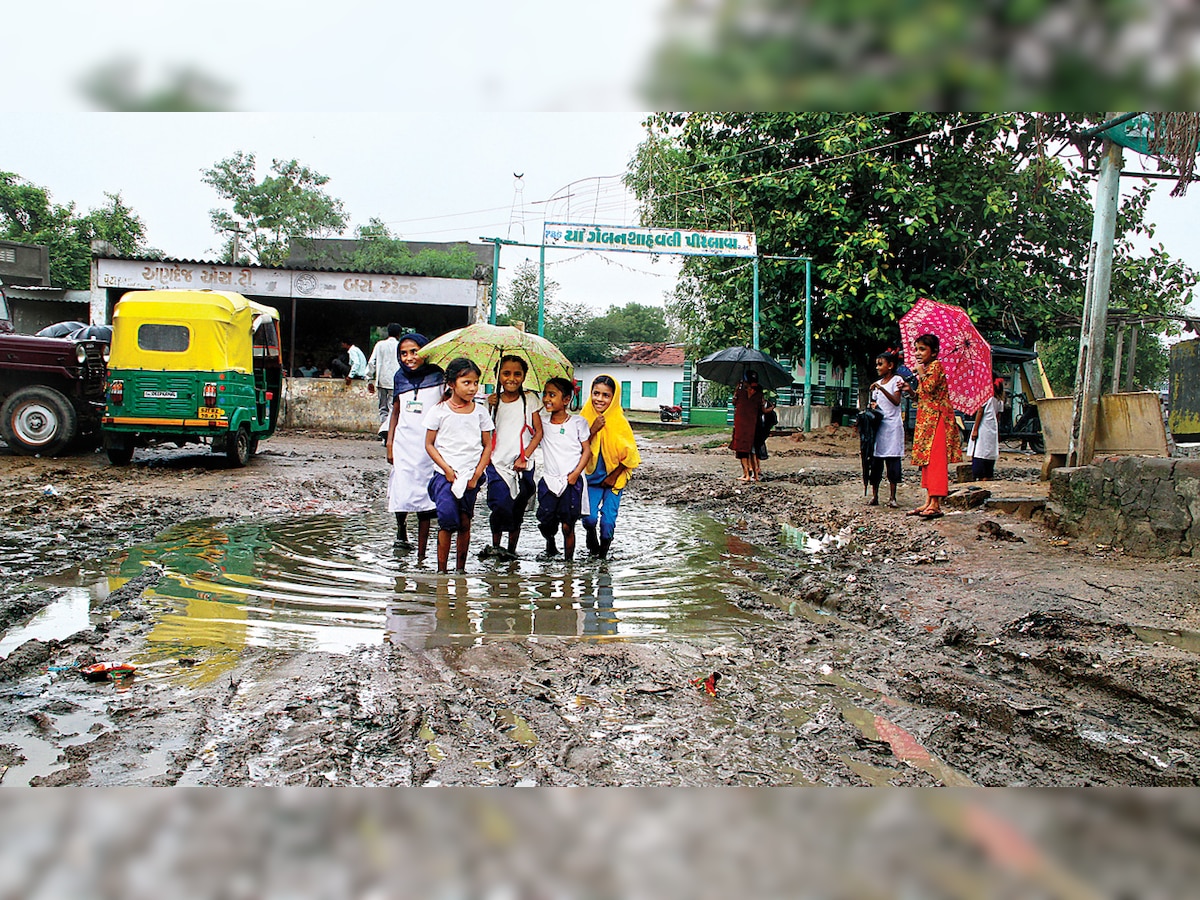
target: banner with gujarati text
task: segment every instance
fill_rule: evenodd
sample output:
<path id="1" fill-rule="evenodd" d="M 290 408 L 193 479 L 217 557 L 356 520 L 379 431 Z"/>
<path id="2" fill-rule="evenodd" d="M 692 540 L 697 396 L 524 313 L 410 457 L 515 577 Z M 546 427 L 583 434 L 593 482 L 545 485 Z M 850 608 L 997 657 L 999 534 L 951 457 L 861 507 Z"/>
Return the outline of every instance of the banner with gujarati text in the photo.
<path id="1" fill-rule="evenodd" d="M 758 253 L 755 233 L 701 231 L 547 222 L 544 227 L 544 246 L 568 249 L 591 249 L 649 253 L 741 257 L 754 257 Z"/>

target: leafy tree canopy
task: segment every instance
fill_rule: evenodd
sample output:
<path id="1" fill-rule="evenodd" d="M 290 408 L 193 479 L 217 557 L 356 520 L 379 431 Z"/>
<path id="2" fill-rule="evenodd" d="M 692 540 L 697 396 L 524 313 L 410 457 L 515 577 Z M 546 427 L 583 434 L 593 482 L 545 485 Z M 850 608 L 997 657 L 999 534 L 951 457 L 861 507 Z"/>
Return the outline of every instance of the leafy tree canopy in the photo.
<path id="1" fill-rule="evenodd" d="M 1056 156 L 1085 118 L 1026 114 L 838 113 L 696 114 L 655 114 L 627 175 L 647 225 L 756 232 L 762 256 L 811 256 L 813 279 L 813 331 L 816 352 L 858 365 L 865 376 L 878 349 L 898 341 L 897 319 L 921 296 L 965 306 L 988 337 L 999 343 L 1031 344 L 1039 337 L 1061 333 L 1073 316 L 1077 333 L 1092 215 L 1090 176 Z M 750 341 L 753 272 L 744 260 L 688 258 L 670 306 L 696 353 Z M 1159 251 L 1141 260 L 1132 255 L 1129 238 L 1135 231 L 1153 235 L 1143 216 L 1150 189 L 1144 186 L 1124 202 L 1119 220 L 1114 296 L 1158 312 L 1183 298 L 1195 280 L 1192 272 Z M 761 261 L 760 332 L 765 350 L 795 358 L 803 355 L 804 261 Z"/>
<path id="2" fill-rule="evenodd" d="M 1195 108 L 1200 71 L 1186 41 L 1179 38 L 1194 29 L 1187 6 L 1128 0 L 1084 0 L 1065 4 L 1059 0 L 907 0 L 718 0 L 698 5 L 694 0 L 675 0 L 643 90 L 654 108 L 697 109 L 916 109 L 1076 109 L 1089 107 L 1182 109 Z M 1134 30 L 1143 40 L 1128 40 Z"/>
<path id="3" fill-rule="evenodd" d="M 88 289 L 90 282 L 91 245 L 93 240 L 105 240 L 121 255 L 162 255 L 145 246 L 145 227 L 138 215 L 124 202 L 119 193 L 105 193 L 106 204 L 81 215 L 73 203 L 62 205 L 53 203 L 47 189 L 29 183 L 14 173 L 0 172 L 0 236 L 8 240 L 45 245 L 48 249 L 51 285 L 72 289 Z"/>
<path id="4" fill-rule="evenodd" d="M 338 258 L 336 264 L 351 269 L 370 272 L 380 271 L 396 274 L 433 277 L 470 278 L 474 276 L 478 261 L 475 255 L 466 244 L 456 245 L 444 250 L 426 247 L 413 254 L 408 242 L 392 235 L 386 224 L 377 218 L 371 218 L 367 224 L 356 229 L 356 244 L 353 251 Z"/>
<path id="5" fill-rule="evenodd" d="M 239 231 L 239 256 L 246 254 L 260 265 L 277 266 L 286 262 L 290 240 L 307 237 L 327 237 L 340 233 L 347 221 L 342 202 L 328 195 L 324 189 L 330 178 L 300 164 L 297 160 L 273 160 L 270 175 L 257 180 L 255 154 L 239 152 L 202 171 L 204 182 L 213 187 L 221 198 L 231 204 L 231 209 L 212 209 L 210 215 L 214 231 L 223 236 L 222 253 L 228 259 L 233 259 L 234 231 Z"/>
<path id="6" fill-rule="evenodd" d="M 598 317 L 587 305 L 563 303 L 556 298 L 560 285 L 548 277 L 545 283 L 545 337 L 554 343 L 575 364 L 610 362 L 634 341 L 658 342 L 666 340 L 670 336 L 663 309 L 631 302 L 622 307 L 612 305 L 604 315 Z M 530 260 L 518 265 L 509 288 L 501 289 L 499 305 L 502 311 L 497 318 L 500 325 L 520 321 L 529 332 L 536 332 L 538 317 L 538 265 Z"/>

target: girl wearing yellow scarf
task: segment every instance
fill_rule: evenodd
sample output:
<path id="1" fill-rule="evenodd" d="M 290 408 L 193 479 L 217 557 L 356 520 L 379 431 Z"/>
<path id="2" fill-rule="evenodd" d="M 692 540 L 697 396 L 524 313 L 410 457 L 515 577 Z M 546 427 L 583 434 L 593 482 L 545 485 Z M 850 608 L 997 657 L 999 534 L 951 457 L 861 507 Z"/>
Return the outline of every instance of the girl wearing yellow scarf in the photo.
<path id="1" fill-rule="evenodd" d="M 630 472 L 640 464 L 640 457 L 631 428 L 621 408 L 619 386 L 609 375 L 600 375 L 595 378 L 591 386 L 590 396 L 580 413 L 590 426 L 592 459 L 586 471 L 589 511 L 583 518 L 589 552 L 605 559 L 613 539 L 622 490 L 627 484 Z"/>

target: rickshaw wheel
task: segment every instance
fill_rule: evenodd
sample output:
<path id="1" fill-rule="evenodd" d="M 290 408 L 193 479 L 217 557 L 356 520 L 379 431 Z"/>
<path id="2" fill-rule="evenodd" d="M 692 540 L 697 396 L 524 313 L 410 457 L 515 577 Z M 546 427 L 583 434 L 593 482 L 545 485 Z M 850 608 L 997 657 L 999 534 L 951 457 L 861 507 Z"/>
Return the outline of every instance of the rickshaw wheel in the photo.
<path id="1" fill-rule="evenodd" d="M 123 441 L 119 443 L 112 443 L 106 444 L 105 449 L 107 457 L 112 465 L 121 466 L 125 466 L 131 463 L 134 453 L 134 446 L 132 441 Z"/>
<path id="2" fill-rule="evenodd" d="M 239 468 L 247 465 L 252 454 L 251 447 L 251 438 L 248 426 L 242 426 L 230 440 L 226 452 L 231 466 Z"/>

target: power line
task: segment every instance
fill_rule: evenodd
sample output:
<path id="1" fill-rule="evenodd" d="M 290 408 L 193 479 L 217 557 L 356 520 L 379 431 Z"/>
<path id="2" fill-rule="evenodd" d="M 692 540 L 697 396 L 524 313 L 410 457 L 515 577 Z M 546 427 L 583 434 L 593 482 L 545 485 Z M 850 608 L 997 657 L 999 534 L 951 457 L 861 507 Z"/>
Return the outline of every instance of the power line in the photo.
<path id="1" fill-rule="evenodd" d="M 880 145 L 858 149 L 835 156 L 823 158 L 714 183 L 656 195 L 654 199 L 659 202 L 719 189 L 806 168 L 811 169 L 827 164 L 842 161 L 912 143 L 960 130 L 975 128 L 1003 117 L 1006 113 L 998 113 L 970 122 L 937 129 Z M 570 220 L 570 201 L 576 197 L 576 186 L 583 182 L 597 182 L 597 190 L 592 199 L 592 213 L 597 216 L 601 212 L 614 212 L 618 209 L 627 209 L 631 194 L 624 185 L 622 175 L 591 176 L 571 182 L 550 198 L 529 202 L 529 206 L 548 206 L 557 202 L 567 204 L 565 217 Z M 494 211 L 504 208 L 492 208 L 471 213 L 450 214 L 419 219 L 401 220 L 408 222 L 432 221 Z M 601 202 L 600 182 L 610 182 L 615 189 L 618 181 L 621 194 Z M 788 144 L 812 139 L 836 128 L 836 126 L 789 140 Z M 465 227 L 414 232 L 418 235 L 434 235 L 470 229 Z M 478 229 L 498 228 L 507 223 L 490 223 L 485 225 L 469 226 Z M 778 144 L 737 154 L 728 159 L 783 145 Z M 537 222 L 537 216 L 524 216 L 521 222 Z M 685 173 L 708 163 L 679 170 Z M 867 121 L 872 121 L 890 114 L 880 114 Z M 549 216 L 548 209 L 543 215 L 543 223 Z M 561 194 L 564 190 L 573 192 Z"/>

